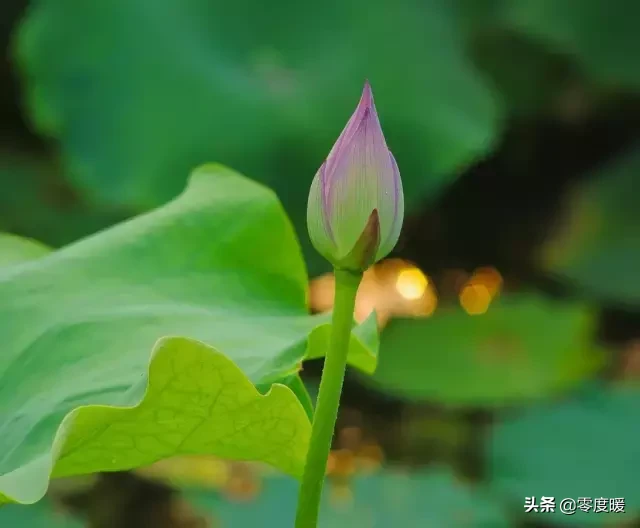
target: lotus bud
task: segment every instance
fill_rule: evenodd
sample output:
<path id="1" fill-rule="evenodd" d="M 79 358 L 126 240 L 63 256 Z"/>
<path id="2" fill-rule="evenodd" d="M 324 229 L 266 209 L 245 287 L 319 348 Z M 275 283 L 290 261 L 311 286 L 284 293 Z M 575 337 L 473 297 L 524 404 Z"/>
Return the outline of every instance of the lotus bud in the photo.
<path id="1" fill-rule="evenodd" d="M 404 200 L 401 180 L 397 164 L 386 144 L 376 110 L 370 85 L 366 82 L 359 104 L 312 182 L 308 204 L 307 219 L 310 238 L 316 250 L 337 268 L 360 272 L 386 256 L 396 245 L 402 225 L 404 213 Z"/>

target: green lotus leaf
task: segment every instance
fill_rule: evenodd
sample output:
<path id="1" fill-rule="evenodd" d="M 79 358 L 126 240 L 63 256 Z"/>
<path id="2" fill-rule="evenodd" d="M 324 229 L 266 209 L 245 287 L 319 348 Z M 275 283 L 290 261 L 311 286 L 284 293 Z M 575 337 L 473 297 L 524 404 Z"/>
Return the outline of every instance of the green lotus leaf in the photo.
<path id="1" fill-rule="evenodd" d="M 390 393 L 411 399 L 441 402 L 446 405 L 491 406 L 525 401 L 572 388 L 599 369 L 604 362 L 603 352 L 592 344 L 594 313 L 588 306 L 578 303 L 562 303 L 531 294 L 517 294 L 496 299 L 485 314 L 471 317 L 461 309 L 439 310 L 429 319 L 397 319 L 390 322 L 381 336 L 380 363 L 373 377 L 365 380 Z"/>
<path id="2" fill-rule="evenodd" d="M 6 267 L 41 257 L 49 253 L 51 249 L 37 241 L 5 233 L 0 233 L 0 268 Z"/>
<path id="3" fill-rule="evenodd" d="M 326 332 L 328 316 L 309 316 L 307 304 L 307 276 L 295 234 L 275 195 L 266 188 L 223 167 L 211 164 L 195 171 L 185 192 L 169 204 L 50 254 L 0 269 L 0 416 L 0 493 L 5 501 L 31 503 L 40 499 L 47 489 L 49 477 L 130 468 L 180 453 L 199 453 L 268 462 L 292 476 L 301 474 L 309 431 L 309 397 L 301 392 L 297 378 L 303 358 L 323 355 L 313 334 Z M 369 371 L 375 366 L 375 326 L 370 324 L 353 331 L 350 352 L 351 363 Z"/>

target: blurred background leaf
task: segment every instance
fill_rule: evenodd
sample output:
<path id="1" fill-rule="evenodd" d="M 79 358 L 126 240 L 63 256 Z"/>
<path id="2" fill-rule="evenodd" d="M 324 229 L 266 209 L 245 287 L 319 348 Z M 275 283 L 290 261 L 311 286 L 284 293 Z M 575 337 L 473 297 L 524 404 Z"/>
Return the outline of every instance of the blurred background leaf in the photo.
<path id="1" fill-rule="evenodd" d="M 19 527 L 38 528 L 81 528 L 85 526 L 81 521 L 70 514 L 63 511 L 54 504 L 51 499 L 47 498 L 34 505 L 26 506 L 6 506 L 0 509 L 0 525 L 9 528 Z"/>
<path id="2" fill-rule="evenodd" d="M 550 271 L 572 281 L 576 287 L 601 300 L 614 304 L 622 303 L 640 308 L 640 145 L 595 172 L 587 183 L 575 190 L 569 205 L 567 217 L 556 234 L 547 244 L 543 252 L 544 265 Z"/>
<path id="3" fill-rule="evenodd" d="M 594 316 L 593 311 L 583 305 L 555 302 L 535 295 L 514 295 L 496 300 L 485 315 L 470 316 L 460 308 L 438 310 L 430 319 L 397 319 L 392 321 L 382 334 L 379 365 L 371 380 L 374 385 L 393 394 L 413 399 L 435 401 L 440 403 L 471 406 L 502 405 L 520 400 L 546 396 L 554 392 L 571 388 L 594 372 L 602 363 L 602 355 L 595 350 L 592 343 Z"/>
<path id="4" fill-rule="evenodd" d="M 607 84 L 622 85 L 635 88 L 640 87 L 640 70 L 637 65 L 640 60 L 640 35 L 638 34 L 636 22 L 640 16 L 640 4 L 632 0 L 620 0 L 613 4 L 599 0 L 539 0 L 535 1 L 523 0 L 511 1 L 503 0 L 502 22 L 509 27 L 543 43 L 549 49 L 559 50 L 580 62 L 590 75 Z"/>
<path id="5" fill-rule="evenodd" d="M 536 497 L 538 504 L 540 496 L 555 497 L 557 506 L 563 497 L 625 498 L 625 513 L 597 513 L 577 511 L 575 515 L 565 515 L 560 512 L 539 514 L 541 519 L 553 517 L 552 523 L 585 526 L 611 526 L 632 516 L 637 516 L 640 506 L 640 493 L 634 468 L 640 464 L 640 392 L 637 387 L 595 384 L 562 401 L 541 404 L 522 411 L 520 416 L 505 416 L 492 433 L 488 448 L 489 480 L 493 489 L 512 503 L 513 508 L 522 510 L 525 497 Z"/>
<path id="6" fill-rule="evenodd" d="M 78 200 L 77 195 L 65 180 L 55 162 L 47 156 L 38 157 L 17 151 L 18 152 L 0 152 L 0 180 L 2 191 L 0 195 L 0 225 L 3 230 L 24 234 L 37 240 L 42 240 L 54 247 L 62 246 L 107 227 L 125 218 L 128 214 L 116 207 L 111 210 L 90 206 Z"/>
<path id="7" fill-rule="evenodd" d="M 501 508 L 487 492 L 460 481 L 449 471 L 443 468 L 411 474 L 404 471 L 388 468 L 375 475 L 355 477 L 354 481 L 329 483 L 323 500 L 320 527 L 347 528 L 358 526 L 369 528 L 384 528 L 396 522 L 407 528 L 423 528 L 427 522 L 432 528 L 448 528 L 459 526 L 474 528 L 507 528 L 511 525 Z M 284 527 L 293 525 L 297 488 L 296 481 L 272 475 L 263 476 L 254 469 L 237 469 L 233 476 L 235 480 L 226 491 L 221 492 L 194 486 L 181 486 L 185 500 L 193 510 L 207 520 L 208 524 L 185 524 L 180 526 L 208 527 L 265 526 Z M 74 528 L 82 525 L 60 512 L 61 508 L 50 499 L 41 502 L 34 509 L 11 505 L 0 510 L 1 525 L 35 528 Z"/>
<path id="8" fill-rule="evenodd" d="M 23 68 L 31 114 L 40 131 L 60 141 L 70 179 L 90 201 L 141 209 L 166 201 L 182 189 L 185 174 L 195 165 L 215 159 L 267 183 L 278 192 L 308 249 L 304 215 L 310 181 L 355 107 L 365 77 L 372 82 L 389 143 L 401 167 L 408 206 L 415 206 L 425 193 L 433 194 L 474 158 L 489 149 L 498 132 L 499 104 L 464 52 L 464 42 L 452 4 L 443 0 L 403 0 L 391 11 L 382 0 L 301 4 L 280 0 L 263 5 L 250 0 L 230 3 L 197 0 L 156 3 L 121 0 L 98 5 L 76 0 L 41 1 L 34 5 L 20 32 L 17 49 Z M 324 267 L 311 251 L 306 256 Z M 311 18 L 314 24 L 298 23 Z"/>
<path id="9" fill-rule="evenodd" d="M 382 528 L 396 524 L 409 528 L 421 528 L 425 526 L 436 528 L 450 528 L 456 526 L 464 526 L 472 528 L 505 528 L 510 526 L 505 515 L 489 495 L 460 481 L 448 470 L 436 469 L 429 472 L 409 472 L 386 469 L 376 475 L 356 477 L 352 482 L 329 484 L 324 498 L 319 527 L 348 528 L 355 526 L 371 528 Z M 268 478 L 263 481 L 260 494 L 253 501 L 236 504 L 232 502 L 216 499 L 214 495 L 195 492 L 186 495 L 203 511 L 213 512 L 223 526 L 256 526 L 264 523 L 264 519 L 269 519 L 269 526 L 292 526 L 295 512 L 296 483 L 280 478 Z"/>

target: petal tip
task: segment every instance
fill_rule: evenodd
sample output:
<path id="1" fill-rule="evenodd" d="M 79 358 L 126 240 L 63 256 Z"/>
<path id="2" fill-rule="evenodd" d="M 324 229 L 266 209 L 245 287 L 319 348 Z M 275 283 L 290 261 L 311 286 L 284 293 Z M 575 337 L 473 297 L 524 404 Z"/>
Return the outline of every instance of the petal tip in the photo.
<path id="1" fill-rule="evenodd" d="M 371 85 L 368 79 L 365 79 L 360 105 L 368 109 L 373 106 L 373 97 Z"/>

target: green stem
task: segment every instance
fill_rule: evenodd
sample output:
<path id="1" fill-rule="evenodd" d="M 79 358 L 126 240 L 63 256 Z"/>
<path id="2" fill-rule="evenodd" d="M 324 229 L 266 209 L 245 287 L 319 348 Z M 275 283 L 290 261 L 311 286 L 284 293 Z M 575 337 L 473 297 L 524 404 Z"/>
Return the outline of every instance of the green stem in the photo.
<path id="1" fill-rule="evenodd" d="M 329 347 L 326 354 L 312 427 L 311 438 L 298 500 L 295 528 L 316 528 L 317 524 L 320 501 L 338 410 L 346 366 L 356 295 L 363 274 L 340 270 L 335 270 L 335 296 Z"/>

